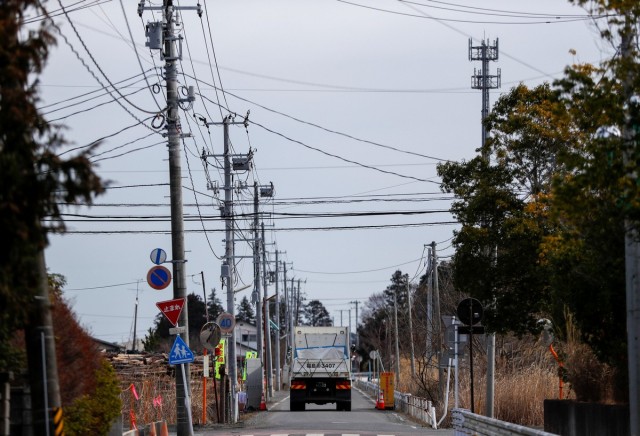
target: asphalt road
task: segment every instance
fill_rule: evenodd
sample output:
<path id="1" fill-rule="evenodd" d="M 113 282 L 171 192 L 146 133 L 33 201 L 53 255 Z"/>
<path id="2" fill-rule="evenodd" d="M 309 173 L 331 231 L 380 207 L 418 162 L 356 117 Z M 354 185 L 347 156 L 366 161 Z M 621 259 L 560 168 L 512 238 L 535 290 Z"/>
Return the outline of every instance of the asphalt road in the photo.
<path id="1" fill-rule="evenodd" d="M 392 410 L 376 410 L 374 400 L 355 388 L 352 392 L 352 410 L 348 412 L 344 411 L 337 412 L 335 404 L 320 405 L 306 404 L 306 411 L 294 412 L 289 411 L 289 400 L 288 391 L 276 392 L 273 400 L 269 403 L 267 411 L 253 413 L 238 426 L 233 427 L 196 430 L 195 436 L 231 435 L 238 436 L 334 436 L 338 435 L 361 436 L 371 436 L 375 435 L 394 436 L 437 435 L 441 436 L 454 434 L 451 429 L 439 430 L 434 430 L 411 421 L 405 416 Z"/>

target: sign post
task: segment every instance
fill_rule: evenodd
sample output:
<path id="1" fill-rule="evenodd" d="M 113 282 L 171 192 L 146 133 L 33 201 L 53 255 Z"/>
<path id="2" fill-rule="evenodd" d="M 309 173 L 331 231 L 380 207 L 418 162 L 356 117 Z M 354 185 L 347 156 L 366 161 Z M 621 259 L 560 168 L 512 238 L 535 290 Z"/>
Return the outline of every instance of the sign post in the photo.
<path id="1" fill-rule="evenodd" d="M 474 384 L 473 361 L 473 333 L 484 333 L 484 326 L 474 326 L 482 320 L 483 314 L 483 306 L 477 299 L 471 298 L 466 298 L 459 303 L 456 313 L 457 313 L 458 317 L 466 326 L 464 327 L 457 327 L 458 334 L 465 333 L 469 333 L 469 348 L 470 370 L 470 409 L 471 413 L 474 413 Z"/>

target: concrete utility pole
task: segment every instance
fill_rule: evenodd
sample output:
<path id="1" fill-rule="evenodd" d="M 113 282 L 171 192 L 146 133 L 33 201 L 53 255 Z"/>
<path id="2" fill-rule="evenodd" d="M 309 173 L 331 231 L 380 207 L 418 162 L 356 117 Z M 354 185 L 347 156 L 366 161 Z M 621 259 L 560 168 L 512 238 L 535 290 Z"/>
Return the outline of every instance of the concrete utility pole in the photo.
<path id="1" fill-rule="evenodd" d="M 292 335 L 290 328 L 289 318 L 290 308 L 289 298 L 287 284 L 287 267 L 285 262 L 283 260 L 283 284 L 285 295 L 285 328 L 287 352 L 288 354 L 292 349 L 292 342 L 290 342 Z M 292 362 L 287 362 L 290 364 Z"/>
<path id="2" fill-rule="evenodd" d="M 630 436 L 640 436 L 640 272 L 640 248 L 637 224 L 626 218 L 625 223 L 625 255 L 627 328 L 629 379 L 629 396 Z M 632 67 L 635 55 L 633 43 L 636 39 L 635 23 L 632 22 L 630 14 L 627 14 L 624 27 L 621 33 L 621 62 L 626 73 L 622 80 L 622 90 L 625 103 L 625 121 L 622 132 L 622 137 L 624 145 L 624 159 L 626 164 L 633 159 L 637 145 L 635 139 L 638 120 L 633 118 L 632 109 L 637 113 L 637 107 L 640 103 L 639 96 L 634 95 L 633 85 L 636 79 Z M 638 176 L 637 172 L 631 172 L 627 177 L 637 182 Z"/>
<path id="3" fill-rule="evenodd" d="M 426 348 L 429 353 L 433 353 L 433 299 L 432 272 L 433 268 L 432 263 L 432 249 L 429 245 L 428 252 L 428 261 L 427 292 L 426 311 L 427 325 L 426 344 Z"/>
<path id="4" fill-rule="evenodd" d="M 433 313 L 433 336 L 435 340 L 435 353 L 439 368 L 439 394 L 444 396 L 444 368 L 440 368 L 439 361 L 440 362 L 442 338 L 441 327 L 442 319 L 441 321 L 440 300 L 439 290 L 438 267 L 438 260 L 436 248 L 436 242 L 432 240 L 430 253 L 432 257 L 431 261 L 432 269 L 432 299 L 433 305 L 432 309 Z"/>
<path id="5" fill-rule="evenodd" d="M 396 288 L 394 291 L 394 319 L 395 341 L 395 362 L 396 382 L 396 386 L 399 387 L 400 383 L 400 361 L 399 342 L 398 321 L 397 298 L 398 289 Z"/>
<path id="6" fill-rule="evenodd" d="M 195 10 L 201 15 L 200 6 L 188 7 L 174 6 L 173 0 L 163 0 L 163 5 L 146 7 L 144 0 L 138 3 L 138 13 L 141 18 L 144 10 L 162 10 L 162 22 L 149 23 L 146 28 L 147 46 L 151 49 L 161 50 L 161 57 L 165 62 L 165 74 L 167 98 L 166 119 L 169 159 L 170 195 L 173 279 L 173 299 L 185 298 L 185 306 L 177 323 L 186 330 L 183 334 L 185 343 L 189 345 L 188 316 L 186 290 L 184 231 L 180 142 L 187 135 L 182 134 L 179 113 L 179 104 L 184 103 L 192 104 L 195 99 L 192 86 L 187 93 L 188 97 L 182 100 L 179 96 L 177 62 L 182 59 L 182 54 L 175 43 L 183 37 L 174 35 L 177 22 L 176 11 L 181 10 Z M 177 432 L 178 436 L 193 435 L 190 401 L 190 373 L 188 364 L 182 364 L 181 371 L 176 371 L 176 396 Z"/>
<path id="7" fill-rule="evenodd" d="M 235 258 L 233 195 L 232 170 L 247 171 L 251 168 L 251 152 L 247 155 L 230 155 L 229 125 L 243 125 L 246 129 L 249 123 L 247 114 L 242 121 L 234 121 L 236 115 L 229 115 L 223 118 L 222 122 L 205 122 L 206 125 L 223 125 L 223 141 L 224 191 L 224 199 L 221 216 L 225 221 L 225 254 L 221 269 L 221 277 L 223 281 L 223 287 L 227 286 L 227 313 L 235 317 L 235 291 L 234 287 L 235 265 Z M 232 420 L 235 420 L 237 404 L 235 400 L 237 389 L 237 344 L 235 328 L 231 333 L 228 342 L 228 358 L 226 364 L 227 373 L 230 380 L 230 395 L 232 400 L 230 409 Z M 202 158 L 212 157 L 221 157 L 202 153 Z"/>
<path id="8" fill-rule="evenodd" d="M 489 46 L 488 41 L 482 40 L 481 46 L 473 46 L 471 38 L 469 41 L 469 61 L 482 61 L 482 67 L 480 71 L 474 70 L 474 74 L 472 77 L 472 89 L 482 89 L 482 140 L 483 158 L 488 165 L 490 157 L 484 148 L 485 146 L 488 133 L 485 125 L 485 121 L 489 113 L 489 90 L 501 87 L 501 71 L 498 67 L 496 75 L 489 75 L 489 62 L 497 60 L 499 55 L 498 42 L 498 38 L 494 42 L 494 46 Z M 487 340 L 487 381 L 486 404 L 486 411 L 485 415 L 492 418 L 494 414 L 495 370 L 495 333 L 489 333 Z"/>
<path id="9" fill-rule="evenodd" d="M 254 185 L 254 218 L 253 222 L 254 232 L 253 253 L 254 273 L 254 290 L 251 298 L 256 305 L 256 324 L 258 356 L 264 367 L 263 341 L 262 336 L 263 332 L 262 325 L 262 301 L 260 284 L 261 280 L 260 269 L 260 260 L 259 223 L 258 217 L 259 209 L 258 187 L 256 182 Z M 261 382 L 260 391 L 262 395 L 262 384 Z"/>
<path id="10" fill-rule="evenodd" d="M 359 321 L 359 313 L 358 311 L 359 301 L 355 300 L 355 301 L 350 302 L 355 305 L 355 343 L 356 347 L 359 347 L 358 323 Z"/>
<path id="11" fill-rule="evenodd" d="M 289 321 L 290 322 L 291 342 L 292 346 L 295 342 L 295 328 L 296 324 L 294 321 L 296 311 L 295 302 L 295 294 L 296 294 L 294 286 L 294 279 L 292 276 L 291 280 L 290 291 L 290 298 L 291 300 L 290 305 L 291 305 Z"/>
<path id="12" fill-rule="evenodd" d="M 230 150 L 229 129 L 229 124 L 233 122 L 230 115 L 223 119 L 224 188 L 224 201 L 223 214 L 225 221 L 225 254 L 221 274 L 224 283 L 227 287 L 227 312 L 235 317 L 234 290 L 235 260 L 234 257 L 234 227 L 233 204 L 233 188 L 232 184 Z M 237 361 L 236 352 L 236 333 L 234 328 L 231 333 L 228 348 L 228 358 L 226 364 L 227 371 L 230 382 L 230 394 L 231 400 L 230 405 L 231 417 L 231 421 L 235 422 L 236 410 Z"/>
<path id="13" fill-rule="evenodd" d="M 282 385 L 281 382 L 281 361 L 280 357 L 281 353 L 281 348 L 280 344 L 281 340 L 280 328 L 281 326 L 280 313 L 279 290 L 279 279 L 278 275 L 279 265 L 278 255 L 279 253 L 276 248 L 275 255 L 275 289 L 276 293 L 275 300 L 275 314 L 276 324 L 278 328 L 276 333 L 275 350 L 276 383 L 276 391 L 279 391 Z"/>
<path id="14" fill-rule="evenodd" d="M 406 285 L 406 289 L 408 301 L 409 330 L 410 336 L 410 352 L 411 374 L 413 378 L 415 375 L 415 355 L 413 334 L 412 315 L 412 301 L 410 288 L 408 280 L 408 276 L 407 278 Z"/>
<path id="15" fill-rule="evenodd" d="M 268 298 L 266 275 L 267 268 L 266 267 L 266 251 L 264 235 L 264 223 L 261 223 L 262 239 L 262 248 L 263 246 L 262 254 L 263 258 L 264 282 L 264 330 L 266 350 L 267 389 L 267 393 L 270 399 L 273 397 L 273 391 L 272 387 L 273 383 L 272 376 L 273 371 L 272 362 L 271 344 L 270 325 L 270 318 Z"/>
<path id="16" fill-rule="evenodd" d="M 58 435 L 63 429 L 63 422 L 55 346 L 55 337 L 52 324 L 51 303 L 44 253 L 40 251 L 33 263 L 33 284 L 36 291 L 30 309 L 28 325 L 25 330 L 31 397 L 33 434 L 42 435 Z"/>

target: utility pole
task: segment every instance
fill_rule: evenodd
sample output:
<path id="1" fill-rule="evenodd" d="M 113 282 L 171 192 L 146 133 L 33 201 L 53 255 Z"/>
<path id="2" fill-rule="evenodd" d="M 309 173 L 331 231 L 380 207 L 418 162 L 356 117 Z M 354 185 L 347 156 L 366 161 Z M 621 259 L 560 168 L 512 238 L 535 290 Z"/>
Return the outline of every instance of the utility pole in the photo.
<path id="1" fill-rule="evenodd" d="M 189 346 L 188 311 L 186 307 L 186 286 L 183 207 L 180 142 L 187 135 L 182 133 L 179 114 L 179 104 L 184 103 L 192 104 L 195 99 L 193 87 L 189 87 L 186 100 L 179 98 L 177 62 L 182 59 L 182 54 L 175 43 L 183 38 L 174 34 L 177 20 L 176 12 L 180 10 L 196 10 L 201 16 L 200 6 L 188 7 L 174 6 L 173 0 L 163 0 L 163 5 L 146 7 L 144 0 L 138 3 L 138 13 L 141 18 L 144 10 L 161 10 L 163 17 L 162 22 L 149 23 L 146 29 L 147 45 L 151 49 L 161 49 L 161 57 L 165 62 L 165 74 L 167 98 L 166 119 L 166 135 L 168 140 L 169 162 L 172 253 L 173 277 L 173 299 L 185 298 L 185 306 L 177 322 L 186 330 L 183 334 L 185 343 Z M 176 396 L 177 432 L 178 436 L 193 435 L 190 401 L 189 364 L 182 364 L 181 371 L 176 371 Z"/>
<path id="2" fill-rule="evenodd" d="M 441 353 L 442 336 L 441 333 L 441 323 L 440 300 L 439 291 L 438 268 L 438 261 L 436 247 L 436 242 L 432 240 L 431 247 L 431 252 L 432 260 L 431 264 L 432 268 L 432 279 L 433 285 L 432 290 L 433 308 L 432 306 L 433 316 L 433 324 L 434 328 L 433 332 L 433 336 L 435 340 L 435 349 L 436 359 L 439 364 Z M 444 395 L 444 368 L 439 368 L 439 391 L 440 395 Z"/>
<path id="3" fill-rule="evenodd" d="M 625 223 L 625 247 L 626 303 L 628 352 L 630 436 L 640 436 L 640 271 L 640 245 L 638 241 L 638 233 L 637 224 L 626 218 Z M 622 90 L 625 103 L 625 121 L 622 131 L 625 167 L 634 158 L 636 146 L 635 142 L 638 119 L 634 119 L 636 115 L 631 112 L 637 112 L 637 107 L 640 103 L 638 95 L 634 95 L 634 86 L 635 78 L 632 67 L 635 55 L 634 48 L 636 37 L 635 23 L 631 19 L 631 14 L 627 14 L 621 36 L 621 61 L 625 74 L 622 80 Z M 635 171 L 626 175 L 637 184 L 638 175 Z"/>
<path id="4" fill-rule="evenodd" d="M 283 284 L 285 295 L 285 332 L 286 336 L 287 356 L 292 350 L 292 344 L 290 341 L 291 338 L 289 318 L 290 307 L 289 302 L 289 298 L 287 286 L 287 269 L 286 264 L 283 260 Z M 289 364 L 292 362 L 288 362 Z"/>
<path id="5" fill-rule="evenodd" d="M 359 347 L 358 323 L 359 319 L 359 314 L 358 310 L 359 302 L 360 301 L 357 300 L 350 302 L 355 305 L 355 341 L 356 347 Z"/>
<path id="6" fill-rule="evenodd" d="M 270 318 L 267 288 L 266 273 L 266 251 L 264 235 L 264 222 L 261 223 L 262 239 L 262 243 L 263 251 L 262 249 L 264 277 L 264 320 L 266 353 L 267 387 L 267 393 L 269 398 L 273 398 L 272 382 L 273 384 L 272 375 L 273 370 L 272 367 L 271 339 L 270 330 Z"/>
<path id="7" fill-rule="evenodd" d="M 291 307 L 289 317 L 290 326 L 291 342 L 292 346 L 295 342 L 295 325 L 294 321 L 295 311 L 295 296 L 294 279 L 292 276 L 291 280 L 290 293 L 290 297 L 291 301 L 290 303 Z"/>
<path id="8" fill-rule="evenodd" d="M 396 382 L 396 386 L 400 386 L 400 362 L 399 341 L 398 322 L 397 299 L 397 295 L 398 291 L 397 286 L 394 292 L 394 313 L 395 347 L 395 354 L 396 358 L 395 360 Z"/>
<path id="9" fill-rule="evenodd" d="M 298 279 L 298 283 L 296 297 L 296 312 L 295 325 L 301 324 L 300 323 L 300 316 L 301 296 L 301 279 Z M 306 280 L 305 278 L 305 282 L 306 284 Z"/>
<path id="10" fill-rule="evenodd" d="M 428 258 L 427 291 L 426 313 L 427 323 L 426 348 L 429 353 L 433 353 L 433 285 L 432 287 L 433 280 L 432 249 L 429 244 L 428 251 Z"/>
<path id="11" fill-rule="evenodd" d="M 499 54 L 498 43 L 498 39 L 494 40 L 494 45 L 490 46 L 488 41 L 482 40 L 480 46 L 473 46 L 471 38 L 469 41 L 469 61 L 482 61 L 481 71 L 477 71 L 474 67 L 474 74 L 472 77 L 472 89 L 482 89 L 482 156 L 488 166 L 490 157 L 485 147 L 488 134 L 485 124 L 485 121 L 489 113 L 489 90 L 501 87 L 501 71 L 498 67 L 496 76 L 489 74 L 489 61 L 497 61 Z M 487 340 L 487 378 L 486 401 L 486 410 L 485 415 L 490 418 L 494 417 L 495 368 L 495 333 L 489 333 Z"/>
<path id="12" fill-rule="evenodd" d="M 248 112 L 242 121 L 235 121 L 235 114 L 230 114 L 223 118 L 222 122 L 205 122 L 205 126 L 218 125 L 223 125 L 223 156 L 202 153 L 202 159 L 209 157 L 223 157 L 224 177 L 224 199 L 221 214 L 225 222 L 225 253 L 221 268 L 221 277 L 223 281 L 223 287 L 227 286 L 227 313 L 235 317 L 235 291 L 234 287 L 235 265 L 234 217 L 233 206 L 233 196 L 232 169 L 238 171 L 249 171 L 251 167 L 252 152 L 245 155 L 231 155 L 230 150 L 229 125 L 242 125 L 247 129 L 249 124 L 248 117 Z M 228 358 L 226 364 L 227 373 L 230 380 L 230 396 L 232 400 L 230 409 L 232 420 L 236 417 L 237 368 L 237 344 L 235 328 L 228 339 Z"/>
<path id="13" fill-rule="evenodd" d="M 279 391 L 282 385 L 281 382 L 281 363 L 280 359 L 281 349 L 280 343 L 281 341 L 280 328 L 281 324 L 280 317 L 279 286 L 279 279 L 278 275 L 279 265 L 278 255 L 279 253 L 276 248 L 275 255 L 275 289 L 276 293 L 275 302 L 275 314 L 276 324 L 278 328 L 276 335 L 277 339 L 275 343 L 275 355 L 276 377 L 276 391 Z"/>
<path id="14" fill-rule="evenodd" d="M 132 352 L 134 353 L 136 352 L 137 332 L 137 321 L 138 309 L 139 301 L 138 294 L 139 290 L 138 286 L 139 284 L 139 280 L 136 284 L 136 296 L 134 310 L 134 320 L 133 333 Z"/>
<path id="15" fill-rule="evenodd" d="M 412 313 L 412 303 L 411 292 L 409 282 L 407 276 L 407 280 L 405 284 L 406 288 L 408 303 L 409 326 L 410 340 L 410 363 L 411 373 L 412 377 L 415 377 L 415 359 L 414 340 L 413 336 Z"/>
<path id="16" fill-rule="evenodd" d="M 228 116 L 223 119 L 224 189 L 224 196 L 223 217 L 225 221 L 225 255 L 221 270 L 221 275 L 223 282 L 227 287 L 227 312 L 235 317 L 234 296 L 234 280 L 235 270 L 234 247 L 234 237 L 233 228 L 234 224 L 233 213 L 233 195 L 231 175 L 230 147 L 229 134 L 229 124 L 232 118 Z M 228 343 L 228 358 L 226 362 L 226 366 L 228 377 L 230 381 L 230 400 L 231 421 L 235 421 L 235 406 L 237 375 L 236 340 L 235 328 L 231 333 Z"/>
<path id="17" fill-rule="evenodd" d="M 33 263 L 33 284 L 36 290 L 30 309 L 28 324 L 25 329 L 25 333 L 31 394 L 33 434 L 44 435 L 59 434 L 61 423 L 63 426 L 61 402 L 55 347 L 55 337 L 53 328 L 49 290 L 44 251 L 40 251 Z"/>
<path id="18" fill-rule="evenodd" d="M 252 294 L 252 299 L 256 306 L 256 330 L 257 334 L 256 336 L 258 348 L 258 357 L 265 368 L 264 362 L 263 343 L 262 335 L 263 331 L 262 326 L 262 298 L 260 294 L 261 289 L 260 288 L 261 277 L 260 272 L 260 257 L 259 226 L 258 217 L 259 207 L 258 188 L 257 183 L 254 183 L 254 218 L 253 222 L 254 234 L 253 252 L 254 274 L 254 290 Z M 261 382 L 260 390 L 262 395 L 262 384 Z"/>

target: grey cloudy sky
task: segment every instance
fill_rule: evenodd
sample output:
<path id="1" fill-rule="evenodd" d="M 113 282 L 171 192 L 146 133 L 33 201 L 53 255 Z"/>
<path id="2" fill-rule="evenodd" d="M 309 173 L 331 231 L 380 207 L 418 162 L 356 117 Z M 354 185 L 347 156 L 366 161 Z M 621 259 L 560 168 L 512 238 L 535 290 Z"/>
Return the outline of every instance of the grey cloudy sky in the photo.
<path id="1" fill-rule="evenodd" d="M 468 59 L 468 38 L 499 40 L 500 57 L 490 70 L 502 69 L 502 89 L 492 91 L 492 101 L 521 81 L 530 86 L 560 77 L 565 66 L 574 62 L 598 62 L 611 52 L 601 44 L 593 20 L 583 19 L 585 11 L 562 0 L 494 1 L 294 0 L 207 1 L 202 19 L 193 11 L 182 11 L 183 60 L 180 64 L 180 85 L 194 86 L 199 95 L 192 109 L 181 113 L 183 131 L 193 133 L 182 152 L 188 291 L 202 295 L 202 271 L 209 291 L 214 286 L 223 302 L 227 296 L 220 291 L 220 257 L 224 252 L 224 223 L 219 220 L 219 195 L 207 187 L 223 180 L 213 158 L 206 173 L 200 153 L 222 153 L 222 129 L 215 126 L 204 128 L 197 118 L 221 121 L 218 103 L 243 117 L 250 109 L 250 127 L 230 129 L 234 153 L 255 151 L 253 172 L 237 174 L 236 181 L 275 185 L 276 197 L 261 206 L 275 218 L 264 217 L 270 251 L 281 250 L 293 277 L 301 280 L 307 299 L 321 299 L 337 323 L 353 301 L 365 302 L 372 293 L 384 290 L 396 268 L 416 279 L 425 272 L 424 245 L 436 240 L 441 257 L 451 256 L 452 218 L 447 211 L 451 202 L 440 192 L 436 170 L 438 161 L 472 159 L 480 142 L 481 92 L 470 89 L 472 72 L 481 65 Z M 93 208 L 69 208 L 69 234 L 52 237 L 46 260 L 50 271 L 67 277 L 67 292 L 84 325 L 99 339 L 122 342 L 131 338 L 136 290 L 140 296 L 138 337 L 146 332 L 158 312 L 154 302 L 173 298 L 171 288 L 156 292 L 145 283 L 151 249 L 162 247 L 170 253 L 167 142 L 147 120 L 165 98 L 158 88 L 163 62 L 145 47 L 144 24 L 160 19 L 156 11 L 137 15 L 137 1 L 65 1 L 71 25 L 55 0 L 46 2 L 68 43 L 60 38 L 41 79 L 42 109 L 48 119 L 67 126 L 66 135 L 72 149 L 105 137 L 95 157 L 98 173 L 113 184 Z M 249 223 L 240 220 L 236 254 L 249 255 L 252 248 L 240 238 L 249 236 Z M 238 263 L 239 286 L 251 284 L 253 270 L 249 259 Z M 252 190 L 238 192 L 238 213 L 251 213 Z M 100 91 L 110 80 L 128 99 Z M 196 1 L 180 0 L 180 6 L 195 6 Z M 366 216 L 328 217 L 350 213 Z M 251 295 L 249 288 L 237 296 Z"/>

